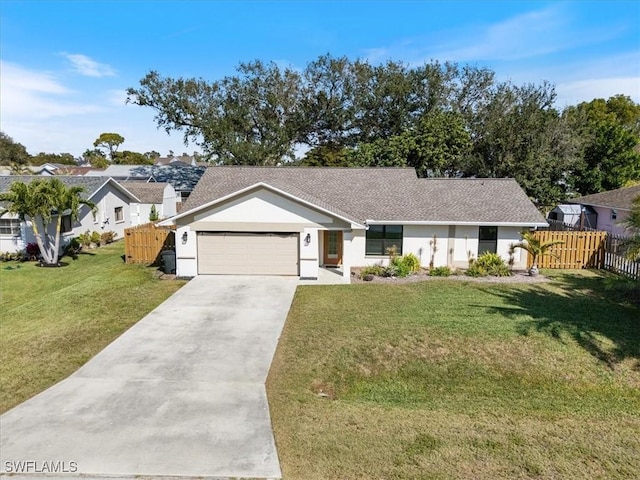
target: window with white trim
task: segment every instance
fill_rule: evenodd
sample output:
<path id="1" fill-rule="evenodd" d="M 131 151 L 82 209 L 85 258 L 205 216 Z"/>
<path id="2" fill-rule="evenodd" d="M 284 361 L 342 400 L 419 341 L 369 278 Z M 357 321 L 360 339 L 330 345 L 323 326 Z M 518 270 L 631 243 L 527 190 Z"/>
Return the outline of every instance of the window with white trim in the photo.
<path id="1" fill-rule="evenodd" d="M 387 249 L 395 246 L 397 255 L 402 255 L 403 231 L 403 225 L 370 225 L 366 232 L 366 255 L 387 255 L 388 253 Z"/>
<path id="2" fill-rule="evenodd" d="M 21 234 L 20 223 L 21 225 L 20 219 L 0 219 L 0 235 L 13 236 L 17 236 Z"/>
<path id="3" fill-rule="evenodd" d="M 123 207 L 115 207 L 114 212 L 115 222 L 123 222 L 124 220 L 124 218 Z"/>

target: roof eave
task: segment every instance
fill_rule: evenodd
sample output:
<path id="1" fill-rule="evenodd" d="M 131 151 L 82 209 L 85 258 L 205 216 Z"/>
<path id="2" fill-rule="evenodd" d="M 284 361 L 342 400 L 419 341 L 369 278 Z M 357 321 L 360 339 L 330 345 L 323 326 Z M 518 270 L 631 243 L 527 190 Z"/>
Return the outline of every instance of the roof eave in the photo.
<path id="1" fill-rule="evenodd" d="M 165 226 L 175 224 L 175 221 L 186 216 L 191 215 L 200 211 L 205 210 L 228 200 L 241 196 L 249 191 L 258 188 L 265 188 L 275 192 L 285 197 L 339 219 L 351 224 L 352 228 L 364 228 L 366 226 L 354 220 L 333 212 L 313 203 L 300 198 L 285 191 L 272 186 L 264 182 L 259 182 L 249 186 L 191 209 L 164 220 L 158 224 Z"/>
<path id="2" fill-rule="evenodd" d="M 547 227 L 550 225 L 546 222 L 490 222 L 468 221 L 417 221 L 382 220 L 376 220 L 368 219 L 364 222 L 368 225 L 422 225 L 445 226 L 450 225 L 473 226 L 501 226 L 524 227 Z"/>

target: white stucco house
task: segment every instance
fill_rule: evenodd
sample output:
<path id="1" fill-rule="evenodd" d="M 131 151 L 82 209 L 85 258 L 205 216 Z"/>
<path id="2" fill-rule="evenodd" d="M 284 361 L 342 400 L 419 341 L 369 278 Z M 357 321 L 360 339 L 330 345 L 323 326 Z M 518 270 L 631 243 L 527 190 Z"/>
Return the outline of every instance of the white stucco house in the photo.
<path id="1" fill-rule="evenodd" d="M 97 211 L 93 214 L 88 207 L 82 206 L 77 221 L 72 221 L 69 215 L 63 216 L 63 236 L 61 240 L 61 246 L 71 239 L 88 230 L 100 232 L 111 231 L 116 232 L 116 239 L 123 238 L 125 228 L 131 227 L 130 203 L 140 203 L 140 199 L 110 177 L 59 176 L 54 177 L 60 180 L 68 186 L 82 186 L 85 190 L 83 197 L 97 204 Z M 0 218 L 0 252 L 15 252 L 23 250 L 27 244 L 36 242 L 29 221 L 22 222 L 16 216 L 5 213 Z M 11 183 L 16 181 L 29 182 L 36 179 L 43 180 L 38 176 L 0 176 L 0 192 L 5 192 L 9 190 Z"/>
<path id="2" fill-rule="evenodd" d="M 634 199 L 640 197 L 640 185 L 632 186 L 571 199 L 571 203 L 583 206 L 591 207 L 597 214 L 596 229 L 609 232 L 616 235 L 624 236 L 629 234 L 624 224 L 632 208 Z"/>
<path id="3" fill-rule="evenodd" d="M 415 253 L 423 266 L 428 266 L 433 253 L 435 266 L 468 266 L 468 257 L 491 250 L 508 259 L 509 245 L 519 241 L 521 230 L 549 225 L 514 179 L 420 179 L 413 168 L 336 168 L 220 166 L 207 169 L 179 214 L 160 223 L 176 225 L 176 259 L 177 275 L 185 277 L 207 274 L 266 274 L 293 275 L 308 279 L 317 278 L 320 267 L 338 267 L 345 283 L 349 283 L 351 267 L 388 262 L 386 249 L 395 245 L 399 254 Z M 518 269 L 526 267 L 526 252 L 516 249 L 515 265 Z"/>
<path id="4" fill-rule="evenodd" d="M 175 190 L 170 183 L 157 182 L 129 181 L 120 181 L 119 183 L 135 196 L 140 201 L 130 203 L 130 223 L 132 226 L 144 224 L 149 222 L 152 209 L 155 205 L 159 220 L 176 215 L 177 211 L 176 206 L 177 198 Z"/>

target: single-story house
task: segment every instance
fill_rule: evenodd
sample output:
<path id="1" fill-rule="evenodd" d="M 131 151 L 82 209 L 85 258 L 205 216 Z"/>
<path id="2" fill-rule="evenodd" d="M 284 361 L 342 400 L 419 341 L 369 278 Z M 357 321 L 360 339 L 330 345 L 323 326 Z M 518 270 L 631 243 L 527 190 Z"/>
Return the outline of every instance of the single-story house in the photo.
<path id="1" fill-rule="evenodd" d="M 177 201 L 179 203 L 187 199 L 200 179 L 207 167 L 192 166 L 178 162 L 167 165 L 110 165 L 105 170 L 92 172 L 88 172 L 86 176 L 108 176 L 120 181 L 133 181 L 170 183 L 173 187 L 176 193 Z"/>
<path id="2" fill-rule="evenodd" d="M 130 206 L 131 225 L 138 225 L 150 222 L 151 208 L 155 206 L 158 215 L 158 219 L 161 219 L 173 216 L 177 213 L 176 208 L 176 193 L 172 185 L 168 183 L 160 182 L 120 181 L 119 183 L 135 196 L 139 199 L 139 203 L 133 201 Z"/>
<path id="3" fill-rule="evenodd" d="M 111 178 L 107 177 L 63 176 L 55 176 L 67 186 L 80 186 L 85 189 L 84 198 L 89 200 L 96 204 L 97 210 L 94 214 L 87 206 L 81 206 L 77 221 L 72 221 L 70 215 L 64 215 L 62 220 L 63 234 L 61 246 L 71 239 L 88 230 L 91 232 L 96 231 L 100 233 L 111 231 L 116 232 L 116 238 L 123 238 L 125 228 L 131 227 L 130 212 L 130 203 L 141 203 L 138 198 L 124 187 Z M 23 250 L 27 244 L 35 242 L 35 238 L 29 221 L 21 222 L 16 216 L 6 213 L 0 217 L 0 252 L 15 252 Z M 7 192 L 13 182 L 18 181 L 27 183 L 37 179 L 42 180 L 40 176 L 0 176 L 0 193 Z M 50 234 L 56 233 L 51 230 Z"/>
<path id="4" fill-rule="evenodd" d="M 514 179 L 456 179 L 438 178 L 420 179 L 413 168 L 338 168 L 221 166 L 208 168 L 178 215 L 159 223 L 176 225 L 176 251 L 177 275 L 187 277 L 205 274 L 273 274 L 317 278 L 320 267 L 337 267 L 341 269 L 344 281 L 349 283 L 351 267 L 388 262 L 387 249 L 395 245 L 398 254 L 414 253 L 425 267 L 433 260 L 435 266 L 445 265 L 467 267 L 469 259 L 486 251 L 497 252 L 507 261 L 510 245 L 519 241 L 521 231 L 549 225 Z M 514 259 L 516 268 L 526 268 L 527 254 L 517 248 Z"/>
<path id="5" fill-rule="evenodd" d="M 623 223 L 627 218 L 632 208 L 634 199 L 640 196 L 640 184 L 632 186 L 571 199 L 570 202 L 576 204 L 591 207 L 597 212 L 597 224 L 596 229 L 606 231 L 618 235 L 629 235 Z"/>

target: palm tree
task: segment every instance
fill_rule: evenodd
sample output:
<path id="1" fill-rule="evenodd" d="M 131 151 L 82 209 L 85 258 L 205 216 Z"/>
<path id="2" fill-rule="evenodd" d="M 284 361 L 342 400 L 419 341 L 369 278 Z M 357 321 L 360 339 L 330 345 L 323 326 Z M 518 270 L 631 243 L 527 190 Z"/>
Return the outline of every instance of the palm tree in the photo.
<path id="1" fill-rule="evenodd" d="M 54 178 L 49 180 L 39 179 L 26 183 L 17 181 L 12 183 L 9 190 L 5 193 L 0 194 L 0 202 L 5 202 L 9 204 L 1 213 L 10 213 L 15 214 L 23 221 L 30 220 L 36 241 L 44 264 L 58 266 L 62 221 L 63 215 L 70 215 L 73 220 L 77 220 L 81 206 L 85 205 L 94 211 L 96 207 L 94 203 L 81 197 L 82 187 L 67 187 L 60 179 Z M 52 236 L 50 232 L 50 227 L 55 220 L 55 228 Z"/>
<path id="2" fill-rule="evenodd" d="M 523 232 L 522 235 L 523 241 L 520 242 L 514 245 L 513 248 L 521 248 L 527 251 L 533 257 L 532 266 L 529 271 L 530 275 L 536 275 L 538 272 L 538 258 L 548 255 L 558 258 L 555 254 L 550 251 L 553 246 L 564 243 L 563 241 L 559 240 L 544 242 L 535 236 L 533 232 Z"/>
<path id="3" fill-rule="evenodd" d="M 628 259 L 634 261 L 640 261 L 640 195 L 633 202 L 632 210 L 624 223 L 627 229 L 633 235 L 622 242 L 622 245 L 625 250 L 625 254 Z"/>

